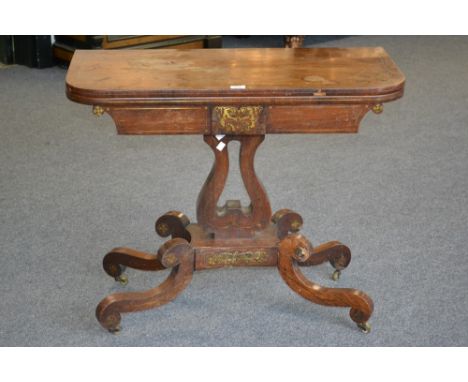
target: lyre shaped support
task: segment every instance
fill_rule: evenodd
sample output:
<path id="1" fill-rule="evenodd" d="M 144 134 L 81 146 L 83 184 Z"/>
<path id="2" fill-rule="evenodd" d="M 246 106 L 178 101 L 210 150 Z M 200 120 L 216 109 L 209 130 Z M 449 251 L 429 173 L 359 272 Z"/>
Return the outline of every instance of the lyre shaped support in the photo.
<path id="1" fill-rule="evenodd" d="M 223 142 L 227 144 L 232 140 L 236 140 L 240 142 L 239 162 L 241 175 L 247 192 L 252 203 L 246 208 L 242 208 L 239 201 L 230 201 L 223 207 L 218 207 L 217 204 L 225 186 L 229 168 L 228 146 L 220 151 L 216 148 L 219 142 L 214 136 L 205 135 L 204 139 L 214 152 L 215 160 L 212 169 L 203 186 L 197 201 L 197 222 L 207 231 L 212 233 L 217 237 L 248 237 L 253 235 L 255 231 L 263 230 L 269 223 L 271 216 L 271 208 L 266 191 L 255 173 L 254 164 L 254 157 L 257 149 L 264 139 L 264 135 L 229 135 L 223 138 Z"/>

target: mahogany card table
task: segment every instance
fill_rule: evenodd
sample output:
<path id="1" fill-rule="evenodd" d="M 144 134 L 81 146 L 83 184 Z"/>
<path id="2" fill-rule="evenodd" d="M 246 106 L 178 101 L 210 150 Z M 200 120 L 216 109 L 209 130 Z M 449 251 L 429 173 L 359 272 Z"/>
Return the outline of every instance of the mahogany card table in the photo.
<path id="1" fill-rule="evenodd" d="M 357 133 L 360 122 L 367 112 L 382 113 L 383 103 L 403 97 L 405 77 L 382 47 L 364 48 L 257 49 L 76 51 L 67 73 L 66 92 L 69 100 L 93 106 L 93 113 L 99 116 L 107 112 L 112 118 L 119 134 L 200 134 L 214 152 L 214 164 L 200 192 L 196 207 L 197 223 L 190 223 L 189 218 L 180 211 L 168 211 L 156 220 L 155 229 L 161 237 L 171 237 L 154 254 L 123 247 L 114 248 L 103 258 L 103 268 L 108 275 L 124 284 L 128 281 L 123 272 L 126 267 L 149 271 L 157 271 L 170 268 L 171 272 L 163 283 L 147 291 L 110 294 L 97 305 L 96 316 L 101 325 L 112 333 L 120 330 L 121 313 L 140 311 L 160 306 L 172 300 L 188 286 L 195 271 L 224 267 L 255 266 L 276 266 L 285 283 L 302 297 L 314 303 L 334 307 L 348 307 L 351 318 L 363 332 L 370 332 L 369 319 L 373 311 L 373 302 L 367 294 L 357 289 L 323 287 L 305 277 L 300 267 L 316 265 L 328 261 L 334 269 L 333 279 L 338 281 L 341 271 L 349 265 L 352 256 L 349 248 L 336 240 L 315 246 L 300 232 L 303 222 L 300 214 L 287 208 L 272 212 L 267 194 L 255 172 L 254 155 L 267 134 Z M 237 200 L 228 200 L 222 206 L 219 200 L 226 182 L 229 166 L 228 146 L 231 141 L 240 141 L 239 156 L 241 175 L 250 200 L 250 205 L 243 205 Z"/>

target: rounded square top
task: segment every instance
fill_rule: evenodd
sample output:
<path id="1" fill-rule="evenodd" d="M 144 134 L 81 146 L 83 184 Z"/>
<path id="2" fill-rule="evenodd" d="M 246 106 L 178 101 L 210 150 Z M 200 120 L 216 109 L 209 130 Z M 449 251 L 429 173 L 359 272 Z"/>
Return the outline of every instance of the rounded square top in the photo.
<path id="1" fill-rule="evenodd" d="M 127 50 L 77 50 L 71 62 L 66 79 L 68 97 L 75 101 L 85 103 L 104 103 L 108 100 L 123 99 L 129 101 L 146 99 L 208 97 L 282 97 L 323 95 L 332 96 L 379 96 L 402 91 L 405 77 L 382 47 L 360 47 L 356 48 L 309 48 L 291 49 L 279 48 L 245 49 L 185 49 Z"/>

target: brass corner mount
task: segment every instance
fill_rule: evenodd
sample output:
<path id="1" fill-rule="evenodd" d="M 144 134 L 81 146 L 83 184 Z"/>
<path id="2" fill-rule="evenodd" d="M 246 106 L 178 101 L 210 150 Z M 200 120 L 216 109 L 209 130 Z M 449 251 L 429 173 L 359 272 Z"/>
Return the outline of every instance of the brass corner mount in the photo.
<path id="1" fill-rule="evenodd" d="M 98 117 L 102 116 L 103 115 L 105 110 L 100 106 L 98 105 L 94 105 L 92 111 L 93 109 L 93 114 L 97 116 Z"/>
<path id="2" fill-rule="evenodd" d="M 376 104 L 372 106 L 372 111 L 376 114 L 381 114 L 383 111 L 383 104 L 379 103 L 380 104 Z"/>

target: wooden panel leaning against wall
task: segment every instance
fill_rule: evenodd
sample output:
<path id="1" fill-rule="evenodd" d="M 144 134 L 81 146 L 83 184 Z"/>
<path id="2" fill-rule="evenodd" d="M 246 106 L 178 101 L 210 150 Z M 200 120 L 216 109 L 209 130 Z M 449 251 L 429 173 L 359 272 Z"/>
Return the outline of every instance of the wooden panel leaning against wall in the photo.
<path id="1" fill-rule="evenodd" d="M 114 35 L 56 35 L 53 47 L 53 54 L 56 60 L 63 66 L 68 66 L 76 49 L 157 49 L 180 48 L 190 49 L 199 48 L 222 48 L 222 36 L 216 35 L 211 36 L 205 35 L 188 35 L 184 36 L 180 35 Z"/>

